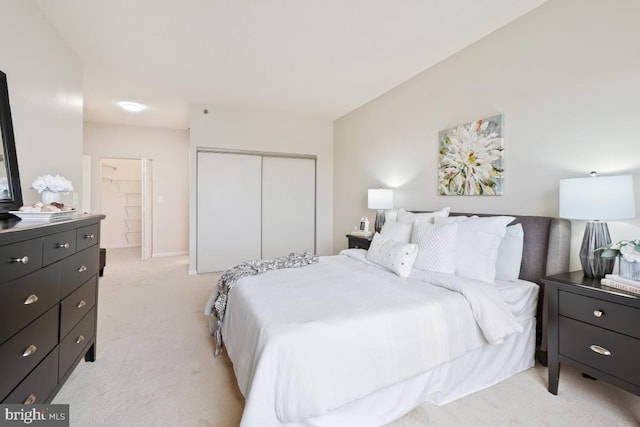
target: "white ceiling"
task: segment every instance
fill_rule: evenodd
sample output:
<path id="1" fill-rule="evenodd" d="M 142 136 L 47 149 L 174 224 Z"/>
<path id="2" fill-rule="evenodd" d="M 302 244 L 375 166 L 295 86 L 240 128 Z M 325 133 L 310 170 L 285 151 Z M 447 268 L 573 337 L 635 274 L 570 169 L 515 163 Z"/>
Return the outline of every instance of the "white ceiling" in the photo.
<path id="1" fill-rule="evenodd" d="M 211 107 L 267 110 L 302 116 L 335 119 L 349 112 L 547 1 L 541 0 L 189 0 L 34 0 L 45 15 L 84 64 L 84 120 L 89 121 L 187 129 L 189 104 L 205 104 Z M 142 113 L 125 113 L 115 103 L 126 100 L 142 103 L 150 107 Z"/>

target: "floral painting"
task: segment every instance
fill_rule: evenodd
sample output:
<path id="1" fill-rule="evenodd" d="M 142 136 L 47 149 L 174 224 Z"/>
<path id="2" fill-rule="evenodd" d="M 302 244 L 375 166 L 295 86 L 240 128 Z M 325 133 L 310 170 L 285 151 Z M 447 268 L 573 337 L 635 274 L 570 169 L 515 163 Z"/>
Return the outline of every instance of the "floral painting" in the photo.
<path id="1" fill-rule="evenodd" d="M 478 120 L 441 131 L 439 135 L 439 195 L 503 195 L 503 119 L 501 115 Z"/>

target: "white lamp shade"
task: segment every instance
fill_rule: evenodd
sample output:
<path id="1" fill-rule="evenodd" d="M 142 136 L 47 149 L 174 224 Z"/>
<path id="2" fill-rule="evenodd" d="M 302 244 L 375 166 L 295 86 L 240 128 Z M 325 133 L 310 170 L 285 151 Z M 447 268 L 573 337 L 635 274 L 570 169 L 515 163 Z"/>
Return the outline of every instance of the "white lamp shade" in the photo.
<path id="1" fill-rule="evenodd" d="M 559 216 L 563 218 L 585 220 L 615 220 L 636 218 L 633 180 L 632 175 L 618 175 L 620 176 L 575 178 L 569 179 L 561 179 L 559 183 Z"/>
<path id="2" fill-rule="evenodd" d="M 392 189 L 368 189 L 368 208 L 371 209 L 381 210 L 386 209 L 392 209 L 394 206 L 394 195 Z"/>

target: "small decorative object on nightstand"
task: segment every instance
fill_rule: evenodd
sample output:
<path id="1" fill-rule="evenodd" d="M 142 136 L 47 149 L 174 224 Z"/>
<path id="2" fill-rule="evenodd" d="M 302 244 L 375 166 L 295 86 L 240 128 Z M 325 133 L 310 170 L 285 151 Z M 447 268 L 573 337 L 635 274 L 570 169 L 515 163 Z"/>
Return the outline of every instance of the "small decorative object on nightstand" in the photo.
<path id="1" fill-rule="evenodd" d="M 346 236 L 348 239 L 348 249 L 363 249 L 368 250 L 372 240 L 372 235 L 363 235 L 347 234 Z"/>
<path id="2" fill-rule="evenodd" d="M 640 352 L 640 295 L 625 291 L 608 288 L 600 283 L 601 279 L 585 277 L 582 270 L 543 278 L 548 306 L 548 390 L 555 395 L 558 391 L 560 364 L 568 364 L 575 367 L 591 377 L 602 380 L 626 390 L 636 395 L 640 395 L 640 369 L 638 369 L 638 356 Z"/>

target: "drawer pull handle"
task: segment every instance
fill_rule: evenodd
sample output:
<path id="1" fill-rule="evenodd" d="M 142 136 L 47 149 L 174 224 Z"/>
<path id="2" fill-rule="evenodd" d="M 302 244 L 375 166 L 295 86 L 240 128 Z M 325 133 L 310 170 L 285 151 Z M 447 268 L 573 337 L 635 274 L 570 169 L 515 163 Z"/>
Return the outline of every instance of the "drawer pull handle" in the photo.
<path id="1" fill-rule="evenodd" d="M 22 403 L 25 404 L 32 404 L 36 402 L 36 396 L 34 394 L 30 394 L 27 399 Z"/>
<path id="2" fill-rule="evenodd" d="M 77 305 L 77 307 L 78 309 L 83 308 L 86 304 L 87 303 L 83 300 L 81 300 Z"/>
<path id="3" fill-rule="evenodd" d="M 604 312 L 600 310 L 595 310 L 593 313 L 595 317 L 599 318 L 603 316 Z"/>
<path id="4" fill-rule="evenodd" d="M 79 267 L 77 271 L 79 272 L 77 273 L 81 273 L 86 271 L 87 269 L 87 267 L 83 265 L 80 267 Z"/>
<path id="5" fill-rule="evenodd" d="M 31 344 L 31 346 L 30 344 L 24 352 L 23 351 L 22 357 L 28 357 L 35 353 L 37 351 L 37 347 L 35 345 Z"/>
<path id="6" fill-rule="evenodd" d="M 602 347 L 597 345 L 591 345 L 590 348 L 593 351 L 599 354 L 606 356 L 610 356 L 611 354 L 611 352 L 605 348 Z"/>
<path id="7" fill-rule="evenodd" d="M 82 343 L 85 339 L 83 335 L 81 335 L 75 340 L 76 344 L 78 344 Z"/>
<path id="8" fill-rule="evenodd" d="M 71 245 L 67 242 L 63 243 L 60 243 L 56 244 L 56 248 L 68 249 L 70 246 Z"/>
<path id="9" fill-rule="evenodd" d="M 27 264 L 29 261 L 29 257 L 25 255 L 26 256 L 24 256 L 20 258 L 16 258 L 11 261 L 14 263 L 18 263 Z"/>
<path id="10" fill-rule="evenodd" d="M 29 305 L 34 303 L 38 301 L 38 296 L 34 294 L 30 294 L 26 299 L 25 298 L 24 305 Z"/>
<path id="11" fill-rule="evenodd" d="M 93 234 L 85 234 L 84 237 L 86 239 L 94 239 L 95 237 L 95 235 Z"/>

